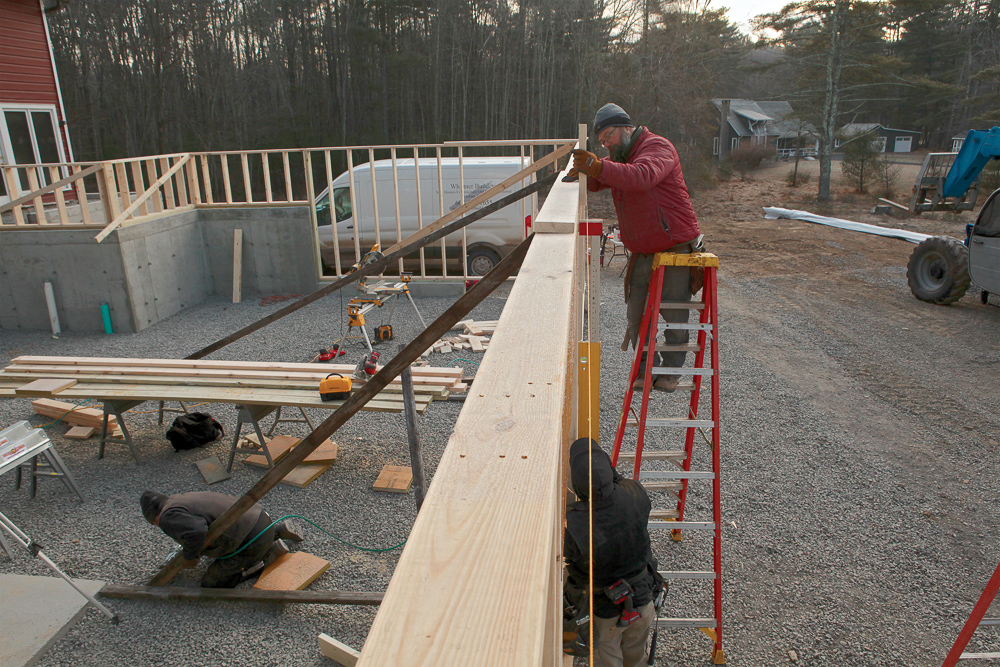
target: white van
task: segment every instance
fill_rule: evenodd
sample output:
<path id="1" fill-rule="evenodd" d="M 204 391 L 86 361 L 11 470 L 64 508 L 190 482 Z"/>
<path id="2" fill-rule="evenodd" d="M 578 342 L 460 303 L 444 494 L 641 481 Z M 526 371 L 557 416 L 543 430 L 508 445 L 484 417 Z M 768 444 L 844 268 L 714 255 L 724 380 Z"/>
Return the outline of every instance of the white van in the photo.
<path id="1" fill-rule="evenodd" d="M 375 233 L 371 167 L 368 162 L 353 169 L 355 201 L 351 200 L 349 175 L 346 171 L 333 181 L 332 196 L 343 271 L 355 262 L 355 232 L 358 236 L 362 255 L 379 241 L 384 249 L 441 218 L 442 186 L 444 211 L 449 212 L 461 206 L 459 158 L 442 158 L 440 180 L 437 159 L 420 157 L 419 164 L 420 206 L 422 224 L 418 225 L 417 174 L 413 159 L 396 159 L 397 189 L 393 185 L 392 160 L 375 160 L 374 166 L 379 222 L 379 238 Z M 484 275 L 530 233 L 531 215 L 535 202 L 533 194 L 465 227 L 469 275 Z M 464 157 L 462 161 L 465 195 L 464 200 L 468 201 L 502 182 L 524 168 L 520 157 Z M 316 204 L 320 249 L 326 271 L 332 274 L 334 265 L 334 239 L 330 216 L 330 194 L 325 190 L 317 197 Z M 450 275 L 461 275 L 460 255 L 463 234 L 461 230 L 445 237 Z M 425 247 L 425 258 L 431 259 L 430 265 L 440 265 L 440 240 Z M 480 208 L 529 184 L 526 179 L 515 183 L 499 195 L 481 204 Z M 395 193 L 398 189 L 399 234 L 397 224 Z"/>

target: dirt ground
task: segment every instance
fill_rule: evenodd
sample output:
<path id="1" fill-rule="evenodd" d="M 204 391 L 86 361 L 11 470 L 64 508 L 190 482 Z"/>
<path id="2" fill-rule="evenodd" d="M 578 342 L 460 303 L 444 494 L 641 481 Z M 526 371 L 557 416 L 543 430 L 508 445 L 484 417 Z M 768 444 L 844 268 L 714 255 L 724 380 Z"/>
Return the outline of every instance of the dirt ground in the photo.
<path id="1" fill-rule="evenodd" d="M 909 292 L 905 274 L 912 243 L 797 221 L 764 219 L 762 206 L 778 206 L 926 233 L 961 237 L 973 214 L 870 215 L 875 196 L 852 194 L 836 183 L 840 166 L 834 163 L 834 202 L 822 207 L 815 202 L 818 162 L 799 165 L 814 174 L 808 184 L 793 190 L 783 180 L 792 165 L 780 163 L 692 195 L 708 250 L 719 255 L 723 422 L 724 613 L 729 664 L 940 665 L 998 561 L 1000 430 L 1000 296 L 982 305 L 978 287 L 952 306 L 934 306 L 915 299 Z M 683 637 L 656 664 L 690 664 L 706 650 L 706 642 Z M 602 193 L 590 199 L 590 217 L 615 220 L 609 197 Z M 1000 635 L 988 629 L 979 631 L 968 649 L 998 650 Z M 914 166 L 905 169 L 899 183 L 910 183 Z"/>

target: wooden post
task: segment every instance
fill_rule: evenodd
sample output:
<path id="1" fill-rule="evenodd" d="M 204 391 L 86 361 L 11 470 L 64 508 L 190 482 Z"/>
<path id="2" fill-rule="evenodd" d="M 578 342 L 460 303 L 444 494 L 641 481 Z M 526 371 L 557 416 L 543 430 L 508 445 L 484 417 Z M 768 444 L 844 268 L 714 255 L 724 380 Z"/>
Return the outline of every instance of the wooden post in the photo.
<path id="1" fill-rule="evenodd" d="M 419 512 L 426 494 L 426 484 L 424 472 L 420 437 L 418 429 L 412 374 L 411 367 L 407 366 L 401 373 L 402 392 L 404 405 L 404 414 L 406 422 L 411 468 L 415 490 L 415 499 L 417 511 Z M 400 344 L 398 354 L 402 352 L 403 346 Z"/>
<path id="2" fill-rule="evenodd" d="M 232 299 L 233 303 L 241 303 L 241 286 L 242 264 L 242 229 L 234 229 L 234 236 L 233 273 L 233 292 Z"/>

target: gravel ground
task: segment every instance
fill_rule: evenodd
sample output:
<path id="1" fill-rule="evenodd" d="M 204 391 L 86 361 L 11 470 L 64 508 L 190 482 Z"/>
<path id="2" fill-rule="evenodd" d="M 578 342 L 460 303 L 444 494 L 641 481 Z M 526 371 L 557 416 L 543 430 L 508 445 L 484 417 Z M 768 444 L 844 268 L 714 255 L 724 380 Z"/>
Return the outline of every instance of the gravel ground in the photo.
<path id="1" fill-rule="evenodd" d="M 762 221 L 758 206 L 775 204 L 772 186 L 731 184 L 695 201 L 712 249 L 720 254 L 725 648 L 730 665 L 939 665 L 1000 557 L 998 451 L 1000 308 L 981 305 L 975 292 L 951 308 L 931 307 L 910 297 L 904 276 L 909 244 L 789 221 Z M 61 424 L 48 429 L 61 454 L 80 481 L 89 502 L 81 506 L 60 484 L 44 481 L 34 502 L 9 479 L 0 485 L 0 508 L 72 575 L 122 584 L 144 583 L 171 549 L 170 540 L 143 522 L 136 502 L 143 489 L 177 492 L 206 488 L 193 463 L 207 452 L 173 453 L 150 413 L 128 417 L 144 462 L 136 466 L 123 446 L 110 446 L 107 458 L 96 461 L 96 442 L 66 442 Z M 41 665 L 217 665 L 324 664 L 314 639 L 320 631 L 360 648 L 375 612 L 372 608 L 128 601 L 109 600 L 123 620 L 116 628 L 93 610 L 42 659 Z M 261 503 L 271 514 L 302 513 L 348 541 L 371 547 L 393 546 L 405 538 L 414 518 L 413 495 L 376 494 L 369 489 L 382 464 L 407 463 L 403 417 L 363 412 L 335 435 L 342 453 L 334 467 L 304 491 L 279 485 Z M 202 304 L 137 335 L 67 335 L 56 341 L 44 333 L 3 332 L 0 362 L 21 354 L 179 357 L 281 307 L 219 301 Z M 224 359 L 306 361 L 331 340 L 341 323 L 339 299 L 332 297 L 215 354 Z M 602 277 L 602 443 L 611 448 L 630 358 L 619 350 L 624 307 L 617 259 Z M 308 528 L 305 548 L 333 563 L 312 589 L 384 590 L 399 554 L 358 552 Z M 689 531 L 681 543 L 655 533 L 653 546 L 663 569 L 705 569 L 709 564 L 710 536 Z M 710 641 L 697 631 L 677 630 L 662 633 L 656 665 L 708 664 Z M 435 402 L 420 419 L 426 463 L 432 476 L 461 404 Z M 697 582 L 672 587 L 670 615 L 710 615 L 709 584 Z M 239 495 L 260 477 L 260 471 L 236 464 L 233 478 L 212 488 Z M 48 575 L 43 565 L 19 552 L 13 563 L 0 557 L 0 572 Z M 692 484 L 687 518 L 706 519 L 710 510 L 708 487 Z M 28 400 L 0 400 L 0 424 L 29 416 Z M 682 415 L 682 396 L 656 396 L 650 415 Z M 473 312 L 478 320 L 498 317 L 506 292 L 505 287 Z M 403 306 L 394 320 L 401 340 L 417 334 L 416 318 Z M 446 299 L 418 300 L 427 321 L 450 305 Z M 974 637 L 970 650 L 1000 645 L 1000 636 L 987 630 Z M 231 407 L 209 406 L 207 410 L 232 429 L 236 417 Z M 432 355 L 435 366 L 477 354 Z M 702 442 L 694 468 L 705 469 L 708 448 Z M 207 448 L 222 458 L 227 444 Z"/>

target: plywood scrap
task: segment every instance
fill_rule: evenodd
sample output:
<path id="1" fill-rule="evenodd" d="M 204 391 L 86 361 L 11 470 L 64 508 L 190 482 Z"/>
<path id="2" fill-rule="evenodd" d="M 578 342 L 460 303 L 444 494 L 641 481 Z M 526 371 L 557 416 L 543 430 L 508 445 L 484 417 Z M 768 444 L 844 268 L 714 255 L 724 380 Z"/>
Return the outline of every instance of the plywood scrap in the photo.
<path id="1" fill-rule="evenodd" d="M 360 653 L 349 646 L 325 634 L 321 633 L 318 637 L 320 649 L 324 656 L 345 667 L 354 667 L 360 657 Z"/>
<path id="2" fill-rule="evenodd" d="M 279 483 L 298 488 L 303 488 L 309 485 L 329 468 L 333 464 L 330 462 L 325 463 L 305 464 L 294 467 Z"/>
<path id="3" fill-rule="evenodd" d="M 225 468 L 218 457 L 213 455 L 213 456 L 195 462 L 205 481 L 209 484 L 217 483 L 231 478 L 231 475 Z"/>
<path id="4" fill-rule="evenodd" d="M 77 380 L 73 379 L 43 378 L 28 383 L 15 389 L 15 394 L 21 396 L 48 397 L 76 384 Z"/>
<path id="5" fill-rule="evenodd" d="M 66 432 L 64 437 L 68 439 L 87 439 L 93 436 L 96 432 L 96 428 L 92 427 L 77 426 L 73 426 Z"/>
<path id="6" fill-rule="evenodd" d="M 266 446 L 273 462 L 277 462 L 287 454 L 294 446 L 300 442 L 300 439 L 291 436 L 279 435 L 268 440 Z M 247 464 L 260 467 L 268 467 L 267 458 L 262 454 L 256 454 L 248 457 L 245 461 Z M 258 443 L 255 436 L 253 441 L 247 440 L 249 442 Z"/>
<path id="7" fill-rule="evenodd" d="M 308 456 L 302 462 L 306 464 L 311 463 L 324 463 L 336 461 L 338 452 L 338 445 L 329 438 L 322 443 Z"/>
<path id="8" fill-rule="evenodd" d="M 284 553 L 263 571 L 253 588 L 265 590 L 303 590 L 329 568 L 330 562 L 306 552 Z"/>
<path id="9" fill-rule="evenodd" d="M 397 493 L 407 493 L 410 489 L 413 477 L 412 472 L 410 467 L 386 465 L 383 468 L 373 486 L 373 490 Z"/>

